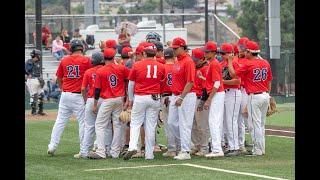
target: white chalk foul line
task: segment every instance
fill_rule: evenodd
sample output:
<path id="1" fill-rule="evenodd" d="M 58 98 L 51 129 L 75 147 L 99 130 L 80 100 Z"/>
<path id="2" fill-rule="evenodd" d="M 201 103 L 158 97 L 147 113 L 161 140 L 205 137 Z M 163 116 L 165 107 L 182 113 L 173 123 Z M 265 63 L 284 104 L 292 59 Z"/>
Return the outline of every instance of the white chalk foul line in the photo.
<path id="1" fill-rule="evenodd" d="M 156 165 L 148 165 L 142 166 L 124 167 L 111 168 L 97 169 L 93 169 L 83 170 L 86 171 L 107 171 L 114 170 L 131 169 L 148 168 L 153 167 L 157 167 L 176 166 L 186 166 L 193 167 L 210 170 L 223 172 L 227 173 L 238 174 L 243 175 L 256 177 L 268 179 L 283 180 L 288 180 L 286 179 L 280 178 L 263 175 L 251 173 L 234 171 L 230 170 L 223 169 L 210 167 L 206 166 L 199 165 L 187 163 L 183 164 L 174 164 Z"/>
<path id="2" fill-rule="evenodd" d="M 171 166 L 182 165 L 180 164 L 166 164 L 164 165 L 149 165 L 141 166 L 125 167 L 110 168 L 98 169 L 93 169 L 83 170 L 86 171 L 107 171 L 114 170 L 129 169 L 133 169 L 142 168 L 149 167 L 147 168 L 154 167 L 160 167 Z"/>
<path id="3" fill-rule="evenodd" d="M 285 138 L 294 139 L 295 137 L 284 136 L 272 135 L 265 135 L 268 136 L 278 137 Z"/>
<path id="4" fill-rule="evenodd" d="M 271 129 L 265 129 L 265 130 L 279 132 L 292 133 L 296 133 L 293 131 L 287 131 L 283 130 Z"/>
<path id="5" fill-rule="evenodd" d="M 210 170 L 224 172 L 228 173 L 244 175 L 248 176 L 252 176 L 262 178 L 269 179 L 282 180 L 286 180 L 286 179 L 275 177 L 268 176 L 264 175 L 255 174 L 253 173 L 241 172 L 229 170 L 217 168 L 210 167 L 187 163 L 188 164 L 180 164 L 182 165 L 194 167 L 199 168 Z"/>

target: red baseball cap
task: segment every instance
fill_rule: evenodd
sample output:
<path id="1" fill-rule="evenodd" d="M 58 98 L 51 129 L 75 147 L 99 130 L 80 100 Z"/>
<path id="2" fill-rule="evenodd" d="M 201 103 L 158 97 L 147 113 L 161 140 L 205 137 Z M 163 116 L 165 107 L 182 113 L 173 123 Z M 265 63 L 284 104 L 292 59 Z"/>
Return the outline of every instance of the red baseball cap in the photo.
<path id="1" fill-rule="evenodd" d="M 237 43 L 241 50 L 245 50 L 246 48 L 246 43 L 250 40 L 246 37 L 241 37 L 238 41 L 238 43 Z"/>
<path id="2" fill-rule="evenodd" d="M 157 46 L 156 48 L 155 44 L 147 42 L 143 44 L 144 50 L 143 48 L 144 52 L 146 50 L 150 50 L 157 51 Z"/>
<path id="3" fill-rule="evenodd" d="M 179 37 L 175 38 L 174 38 L 172 43 L 171 48 L 174 48 L 172 49 L 177 48 L 184 46 L 186 46 L 186 42 L 183 38 Z"/>
<path id="4" fill-rule="evenodd" d="M 237 44 L 231 44 L 233 45 L 233 49 L 235 54 L 238 54 L 239 52 Z"/>
<path id="5" fill-rule="evenodd" d="M 124 47 L 121 52 L 121 55 L 129 55 L 129 52 L 132 52 L 132 49 L 129 47 Z"/>
<path id="6" fill-rule="evenodd" d="M 116 54 L 116 52 L 114 48 L 105 48 L 104 51 L 104 57 L 107 58 L 113 58 Z"/>
<path id="7" fill-rule="evenodd" d="M 137 47 L 135 51 L 135 54 L 141 54 L 143 52 L 144 48 L 145 47 L 141 45 Z"/>
<path id="8" fill-rule="evenodd" d="M 110 40 L 106 40 L 105 43 L 106 48 L 112 48 L 116 49 L 117 43 L 114 39 L 108 39 Z"/>
<path id="9" fill-rule="evenodd" d="M 260 48 L 258 44 L 259 43 L 257 43 L 253 41 L 247 41 L 246 46 L 246 50 L 248 50 L 250 52 L 255 53 L 259 53 L 260 52 Z"/>
<path id="10" fill-rule="evenodd" d="M 213 41 L 209 41 L 205 44 L 204 49 L 204 51 L 207 52 L 216 52 L 217 50 L 217 46 L 215 42 Z"/>
<path id="11" fill-rule="evenodd" d="M 191 59 L 192 57 L 193 61 L 198 61 L 204 58 L 204 52 L 202 48 L 196 48 L 192 50 L 192 54 Z"/>
<path id="12" fill-rule="evenodd" d="M 220 52 L 227 53 L 232 53 L 233 52 L 233 48 L 232 44 L 226 43 L 222 43 L 220 46 Z"/>

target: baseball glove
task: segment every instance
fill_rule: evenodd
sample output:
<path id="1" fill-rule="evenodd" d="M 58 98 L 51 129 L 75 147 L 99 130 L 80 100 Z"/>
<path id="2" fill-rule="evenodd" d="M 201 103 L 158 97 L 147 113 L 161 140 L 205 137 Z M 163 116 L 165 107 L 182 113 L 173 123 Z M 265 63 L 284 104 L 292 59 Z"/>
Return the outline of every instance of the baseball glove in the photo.
<path id="1" fill-rule="evenodd" d="M 272 97 L 271 96 L 270 100 L 267 113 L 267 116 L 270 116 L 277 112 L 276 106 L 276 102 L 274 98 Z"/>
<path id="2" fill-rule="evenodd" d="M 131 110 L 124 110 L 126 111 L 122 111 L 120 114 L 119 118 L 120 122 L 124 123 L 125 124 L 131 121 Z"/>

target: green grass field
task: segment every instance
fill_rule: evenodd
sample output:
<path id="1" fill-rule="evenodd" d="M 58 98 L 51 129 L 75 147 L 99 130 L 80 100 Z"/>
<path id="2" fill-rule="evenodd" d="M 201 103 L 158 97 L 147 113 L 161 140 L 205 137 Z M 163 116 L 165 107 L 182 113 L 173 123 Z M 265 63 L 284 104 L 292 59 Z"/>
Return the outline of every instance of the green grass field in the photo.
<path id="1" fill-rule="evenodd" d="M 266 125 L 272 125 L 284 127 L 295 127 L 295 104 L 293 103 L 287 103 L 283 104 L 278 104 L 277 106 L 277 110 L 278 108 L 279 112 L 267 118 L 266 123 Z"/>
<path id="2" fill-rule="evenodd" d="M 262 178 L 245 175 L 233 174 L 227 172 L 215 171 L 185 166 L 153 167 L 148 167 L 136 169 L 127 169 L 104 171 L 93 171 L 87 172 L 84 170 L 92 169 L 141 166 L 154 165 L 177 164 L 188 163 L 210 167 L 241 172 L 253 173 L 263 175 L 280 178 L 290 179 L 294 179 L 294 159 L 295 153 L 294 148 L 295 144 L 293 139 L 266 136 L 266 155 L 262 157 L 247 157 L 243 156 L 214 159 L 209 159 L 194 157 L 190 160 L 184 161 L 176 161 L 172 159 L 162 157 L 160 152 L 156 154 L 155 160 L 149 161 L 142 159 L 134 159 L 127 161 L 120 159 L 113 159 L 109 158 L 104 160 L 74 159 L 73 155 L 79 151 L 77 127 L 77 122 L 70 121 L 64 132 L 59 146 L 54 157 L 51 157 L 46 154 L 47 146 L 49 142 L 54 121 L 43 120 L 39 121 L 26 121 L 26 160 L 25 165 L 26 175 L 26 179 L 87 179 L 93 180 L 96 179 L 129 179 L 131 180 L 144 178 L 148 179 L 260 179 Z M 161 128 L 158 140 L 161 144 L 165 144 L 164 136 Z"/>

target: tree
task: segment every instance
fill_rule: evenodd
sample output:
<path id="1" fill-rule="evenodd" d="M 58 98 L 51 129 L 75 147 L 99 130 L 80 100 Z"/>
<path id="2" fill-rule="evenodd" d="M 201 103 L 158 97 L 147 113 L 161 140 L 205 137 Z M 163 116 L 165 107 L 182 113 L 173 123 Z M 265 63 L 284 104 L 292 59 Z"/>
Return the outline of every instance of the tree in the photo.
<path id="1" fill-rule="evenodd" d="M 237 16 L 238 11 L 229 4 L 227 6 L 227 14 L 233 18 L 234 20 Z"/>
<path id="2" fill-rule="evenodd" d="M 78 6 L 72 8 L 71 10 L 71 14 L 84 14 L 84 5 L 78 4 L 80 5 L 76 5 Z"/>
<path id="3" fill-rule="evenodd" d="M 66 8 L 64 6 L 58 5 L 50 5 L 52 6 L 47 6 L 47 7 L 43 9 L 42 13 L 48 15 L 52 15 L 63 14 L 67 14 Z"/>
<path id="4" fill-rule="evenodd" d="M 184 8 L 192 8 L 196 5 L 197 1 L 198 0 L 166 0 L 167 3 L 173 7 L 175 6 L 176 7 L 181 9 L 183 4 Z"/>
<path id="5" fill-rule="evenodd" d="M 118 10 L 117 14 L 126 14 L 126 11 L 123 6 L 120 6 Z"/>

